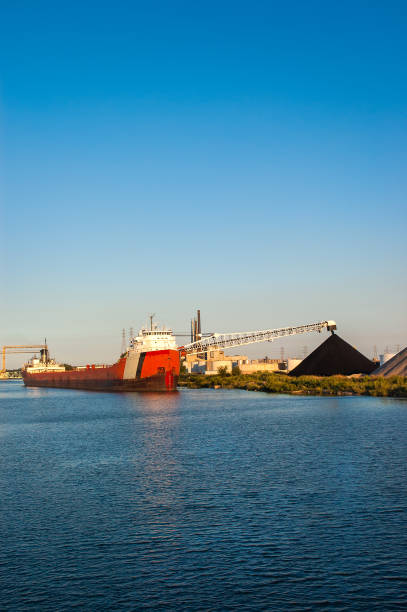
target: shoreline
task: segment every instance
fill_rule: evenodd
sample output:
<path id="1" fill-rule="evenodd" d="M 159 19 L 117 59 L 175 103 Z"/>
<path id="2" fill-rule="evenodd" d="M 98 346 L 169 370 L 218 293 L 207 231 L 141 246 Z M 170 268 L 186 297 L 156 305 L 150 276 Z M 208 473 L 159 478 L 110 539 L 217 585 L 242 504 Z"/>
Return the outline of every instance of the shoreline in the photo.
<path id="1" fill-rule="evenodd" d="M 387 378 L 366 376 L 357 377 L 335 376 L 325 377 L 309 376 L 295 377 L 279 374 L 259 372 L 255 374 L 221 374 L 208 376 L 200 374 L 181 374 L 178 383 L 179 387 L 198 389 L 202 388 L 225 389 L 238 389 L 250 391 L 258 391 L 270 393 L 281 393 L 293 395 L 322 396 L 363 396 L 384 397 L 407 398 L 407 377 L 396 376 Z"/>

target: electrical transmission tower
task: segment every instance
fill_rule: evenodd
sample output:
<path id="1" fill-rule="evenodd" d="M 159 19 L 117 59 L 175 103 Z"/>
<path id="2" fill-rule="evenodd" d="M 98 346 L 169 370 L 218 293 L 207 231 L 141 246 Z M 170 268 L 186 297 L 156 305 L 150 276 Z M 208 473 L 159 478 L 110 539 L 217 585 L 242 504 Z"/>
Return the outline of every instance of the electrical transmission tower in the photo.
<path id="1" fill-rule="evenodd" d="M 122 330 L 122 337 L 121 350 L 121 354 L 125 353 L 126 351 L 127 346 L 126 345 L 126 335 L 124 327 Z"/>

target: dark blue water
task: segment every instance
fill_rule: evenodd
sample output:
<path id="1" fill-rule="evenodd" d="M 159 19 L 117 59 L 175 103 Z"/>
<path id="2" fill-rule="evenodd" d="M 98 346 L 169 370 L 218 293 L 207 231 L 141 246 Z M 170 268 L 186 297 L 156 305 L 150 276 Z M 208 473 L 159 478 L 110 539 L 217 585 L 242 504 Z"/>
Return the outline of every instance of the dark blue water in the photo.
<path id="1" fill-rule="evenodd" d="M 407 608 L 407 401 L 370 398 L 322 398 L 279 396 L 238 391 L 186 390 L 174 395 L 109 394 L 59 390 L 26 389 L 18 382 L 1 382 L 0 387 L 0 499 L 2 515 L 0 541 L 0 610 L 155 610 L 299 610 L 314 609 L 393 610 Z"/>

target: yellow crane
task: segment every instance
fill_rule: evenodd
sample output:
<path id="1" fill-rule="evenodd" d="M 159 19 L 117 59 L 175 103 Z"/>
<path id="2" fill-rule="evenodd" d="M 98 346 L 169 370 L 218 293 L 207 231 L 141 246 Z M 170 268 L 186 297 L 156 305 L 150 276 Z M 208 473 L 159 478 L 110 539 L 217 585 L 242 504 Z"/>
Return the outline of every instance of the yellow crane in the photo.
<path id="1" fill-rule="evenodd" d="M 5 373 L 6 369 L 6 351 L 8 354 L 23 353 L 32 353 L 39 349 L 43 349 L 48 350 L 47 344 L 39 344 L 37 345 L 4 345 L 2 348 L 2 368 L 0 373 Z M 35 350 L 27 350 L 29 349 L 37 349 Z"/>

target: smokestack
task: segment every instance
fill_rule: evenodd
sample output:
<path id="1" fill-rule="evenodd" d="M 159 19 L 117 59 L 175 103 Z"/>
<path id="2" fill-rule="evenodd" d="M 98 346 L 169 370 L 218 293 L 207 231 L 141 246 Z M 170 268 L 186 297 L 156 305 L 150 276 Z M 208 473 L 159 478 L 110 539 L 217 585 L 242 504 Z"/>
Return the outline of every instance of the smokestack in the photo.
<path id="1" fill-rule="evenodd" d="M 49 359 L 49 355 L 47 343 L 47 339 L 45 337 L 44 344 L 44 349 L 43 347 L 40 351 L 40 362 L 46 364 L 48 363 Z"/>
<path id="2" fill-rule="evenodd" d="M 199 339 L 201 338 L 201 322 L 200 309 L 198 309 L 197 312 L 197 324 L 198 330 L 197 328 Z"/>

